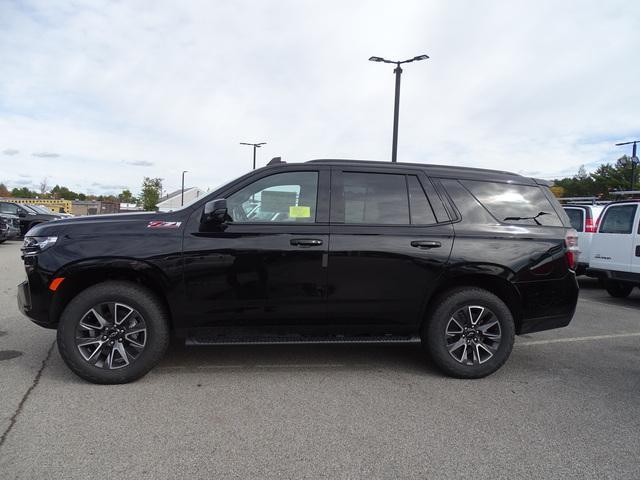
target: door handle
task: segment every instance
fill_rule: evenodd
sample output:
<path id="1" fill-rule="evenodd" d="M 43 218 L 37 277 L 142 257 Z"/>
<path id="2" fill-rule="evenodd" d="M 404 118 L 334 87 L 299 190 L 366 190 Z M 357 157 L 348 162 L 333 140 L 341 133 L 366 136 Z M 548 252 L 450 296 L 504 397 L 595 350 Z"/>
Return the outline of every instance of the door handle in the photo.
<path id="1" fill-rule="evenodd" d="M 437 241 L 412 241 L 410 246 L 424 249 L 428 249 L 437 248 L 441 247 L 441 243 Z"/>
<path id="2" fill-rule="evenodd" d="M 323 241 L 319 239 L 291 239 L 289 243 L 293 246 L 306 247 L 319 246 L 323 244 Z"/>
<path id="3" fill-rule="evenodd" d="M 637 245 L 635 251 L 635 256 L 640 257 L 640 245 Z"/>

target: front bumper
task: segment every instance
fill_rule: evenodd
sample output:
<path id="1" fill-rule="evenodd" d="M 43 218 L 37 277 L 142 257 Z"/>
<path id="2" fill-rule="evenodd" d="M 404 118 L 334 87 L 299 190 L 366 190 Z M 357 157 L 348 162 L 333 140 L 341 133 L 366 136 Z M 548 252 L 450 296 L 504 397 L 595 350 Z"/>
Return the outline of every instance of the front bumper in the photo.
<path id="1" fill-rule="evenodd" d="M 25 315 L 29 317 L 29 313 L 31 309 L 31 301 L 29 287 L 28 283 L 29 282 L 25 281 L 18 285 L 17 290 L 17 298 L 18 306 L 21 312 Z"/>

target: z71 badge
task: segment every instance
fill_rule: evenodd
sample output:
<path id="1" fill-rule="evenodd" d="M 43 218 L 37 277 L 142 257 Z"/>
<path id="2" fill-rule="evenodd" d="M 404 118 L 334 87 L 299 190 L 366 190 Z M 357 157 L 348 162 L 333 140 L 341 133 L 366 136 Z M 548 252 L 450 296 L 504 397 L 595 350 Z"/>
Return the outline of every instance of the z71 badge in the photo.
<path id="1" fill-rule="evenodd" d="M 150 221 L 147 226 L 147 228 L 167 228 L 172 229 L 179 228 L 182 222 L 177 222 L 157 221 Z"/>

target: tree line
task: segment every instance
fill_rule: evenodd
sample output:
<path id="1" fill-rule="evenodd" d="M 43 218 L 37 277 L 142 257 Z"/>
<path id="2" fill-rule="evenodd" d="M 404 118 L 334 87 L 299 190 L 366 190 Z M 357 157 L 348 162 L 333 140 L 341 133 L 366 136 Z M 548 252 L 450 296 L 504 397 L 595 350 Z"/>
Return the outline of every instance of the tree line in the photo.
<path id="1" fill-rule="evenodd" d="M 0 183 L 0 197 L 51 199 L 78 200 L 82 201 L 89 200 L 106 201 L 122 203 L 133 203 L 148 211 L 155 210 L 162 193 L 162 179 L 158 178 L 144 177 L 140 194 L 136 196 L 129 189 L 125 189 L 120 193 L 116 195 L 92 195 L 74 191 L 65 186 L 57 185 L 49 189 L 46 180 L 42 180 L 39 191 L 32 190 L 27 187 L 17 187 L 9 189 L 5 183 Z"/>
<path id="2" fill-rule="evenodd" d="M 615 191 L 623 191 L 631 189 L 632 166 L 631 157 L 624 155 L 617 160 L 614 164 L 609 163 L 601 164 L 596 170 L 589 174 L 582 165 L 574 176 L 554 180 L 554 185 L 552 189 L 557 197 L 579 197 L 583 196 L 607 199 L 613 198 L 611 193 Z M 637 165 L 635 173 L 636 178 L 635 185 L 635 189 L 640 188 L 638 181 L 638 174 L 640 169 Z"/>

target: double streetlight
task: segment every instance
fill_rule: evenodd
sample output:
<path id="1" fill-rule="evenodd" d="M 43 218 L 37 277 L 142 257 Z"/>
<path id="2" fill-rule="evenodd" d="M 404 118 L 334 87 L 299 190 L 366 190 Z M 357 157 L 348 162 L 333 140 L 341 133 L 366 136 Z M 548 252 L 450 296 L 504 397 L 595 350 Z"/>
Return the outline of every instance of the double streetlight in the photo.
<path id="1" fill-rule="evenodd" d="M 253 168 L 255 171 L 256 165 L 256 152 L 257 148 L 260 148 L 261 146 L 266 144 L 266 142 L 256 143 L 250 143 L 240 142 L 241 145 L 253 146 Z"/>
<path id="2" fill-rule="evenodd" d="M 631 191 L 634 191 L 635 183 L 635 172 L 636 166 L 639 162 L 637 155 L 637 144 L 640 140 L 631 141 L 627 142 L 617 143 L 616 146 L 620 146 L 632 144 L 633 145 L 632 149 L 631 166 Z"/>
<path id="3" fill-rule="evenodd" d="M 409 63 L 429 59 L 428 55 L 420 55 L 410 59 L 399 61 L 388 60 L 381 57 L 377 57 L 373 56 L 369 58 L 370 61 L 388 63 L 397 65 L 394 70 L 395 76 L 395 93 L 394 116 L 393 134 L 392 155 L 392 162 L 397 162 L 397 146 L 398 130 L 399 110 L 400 88 L 400 84 L 402 71 L 401 64 Z"/>

